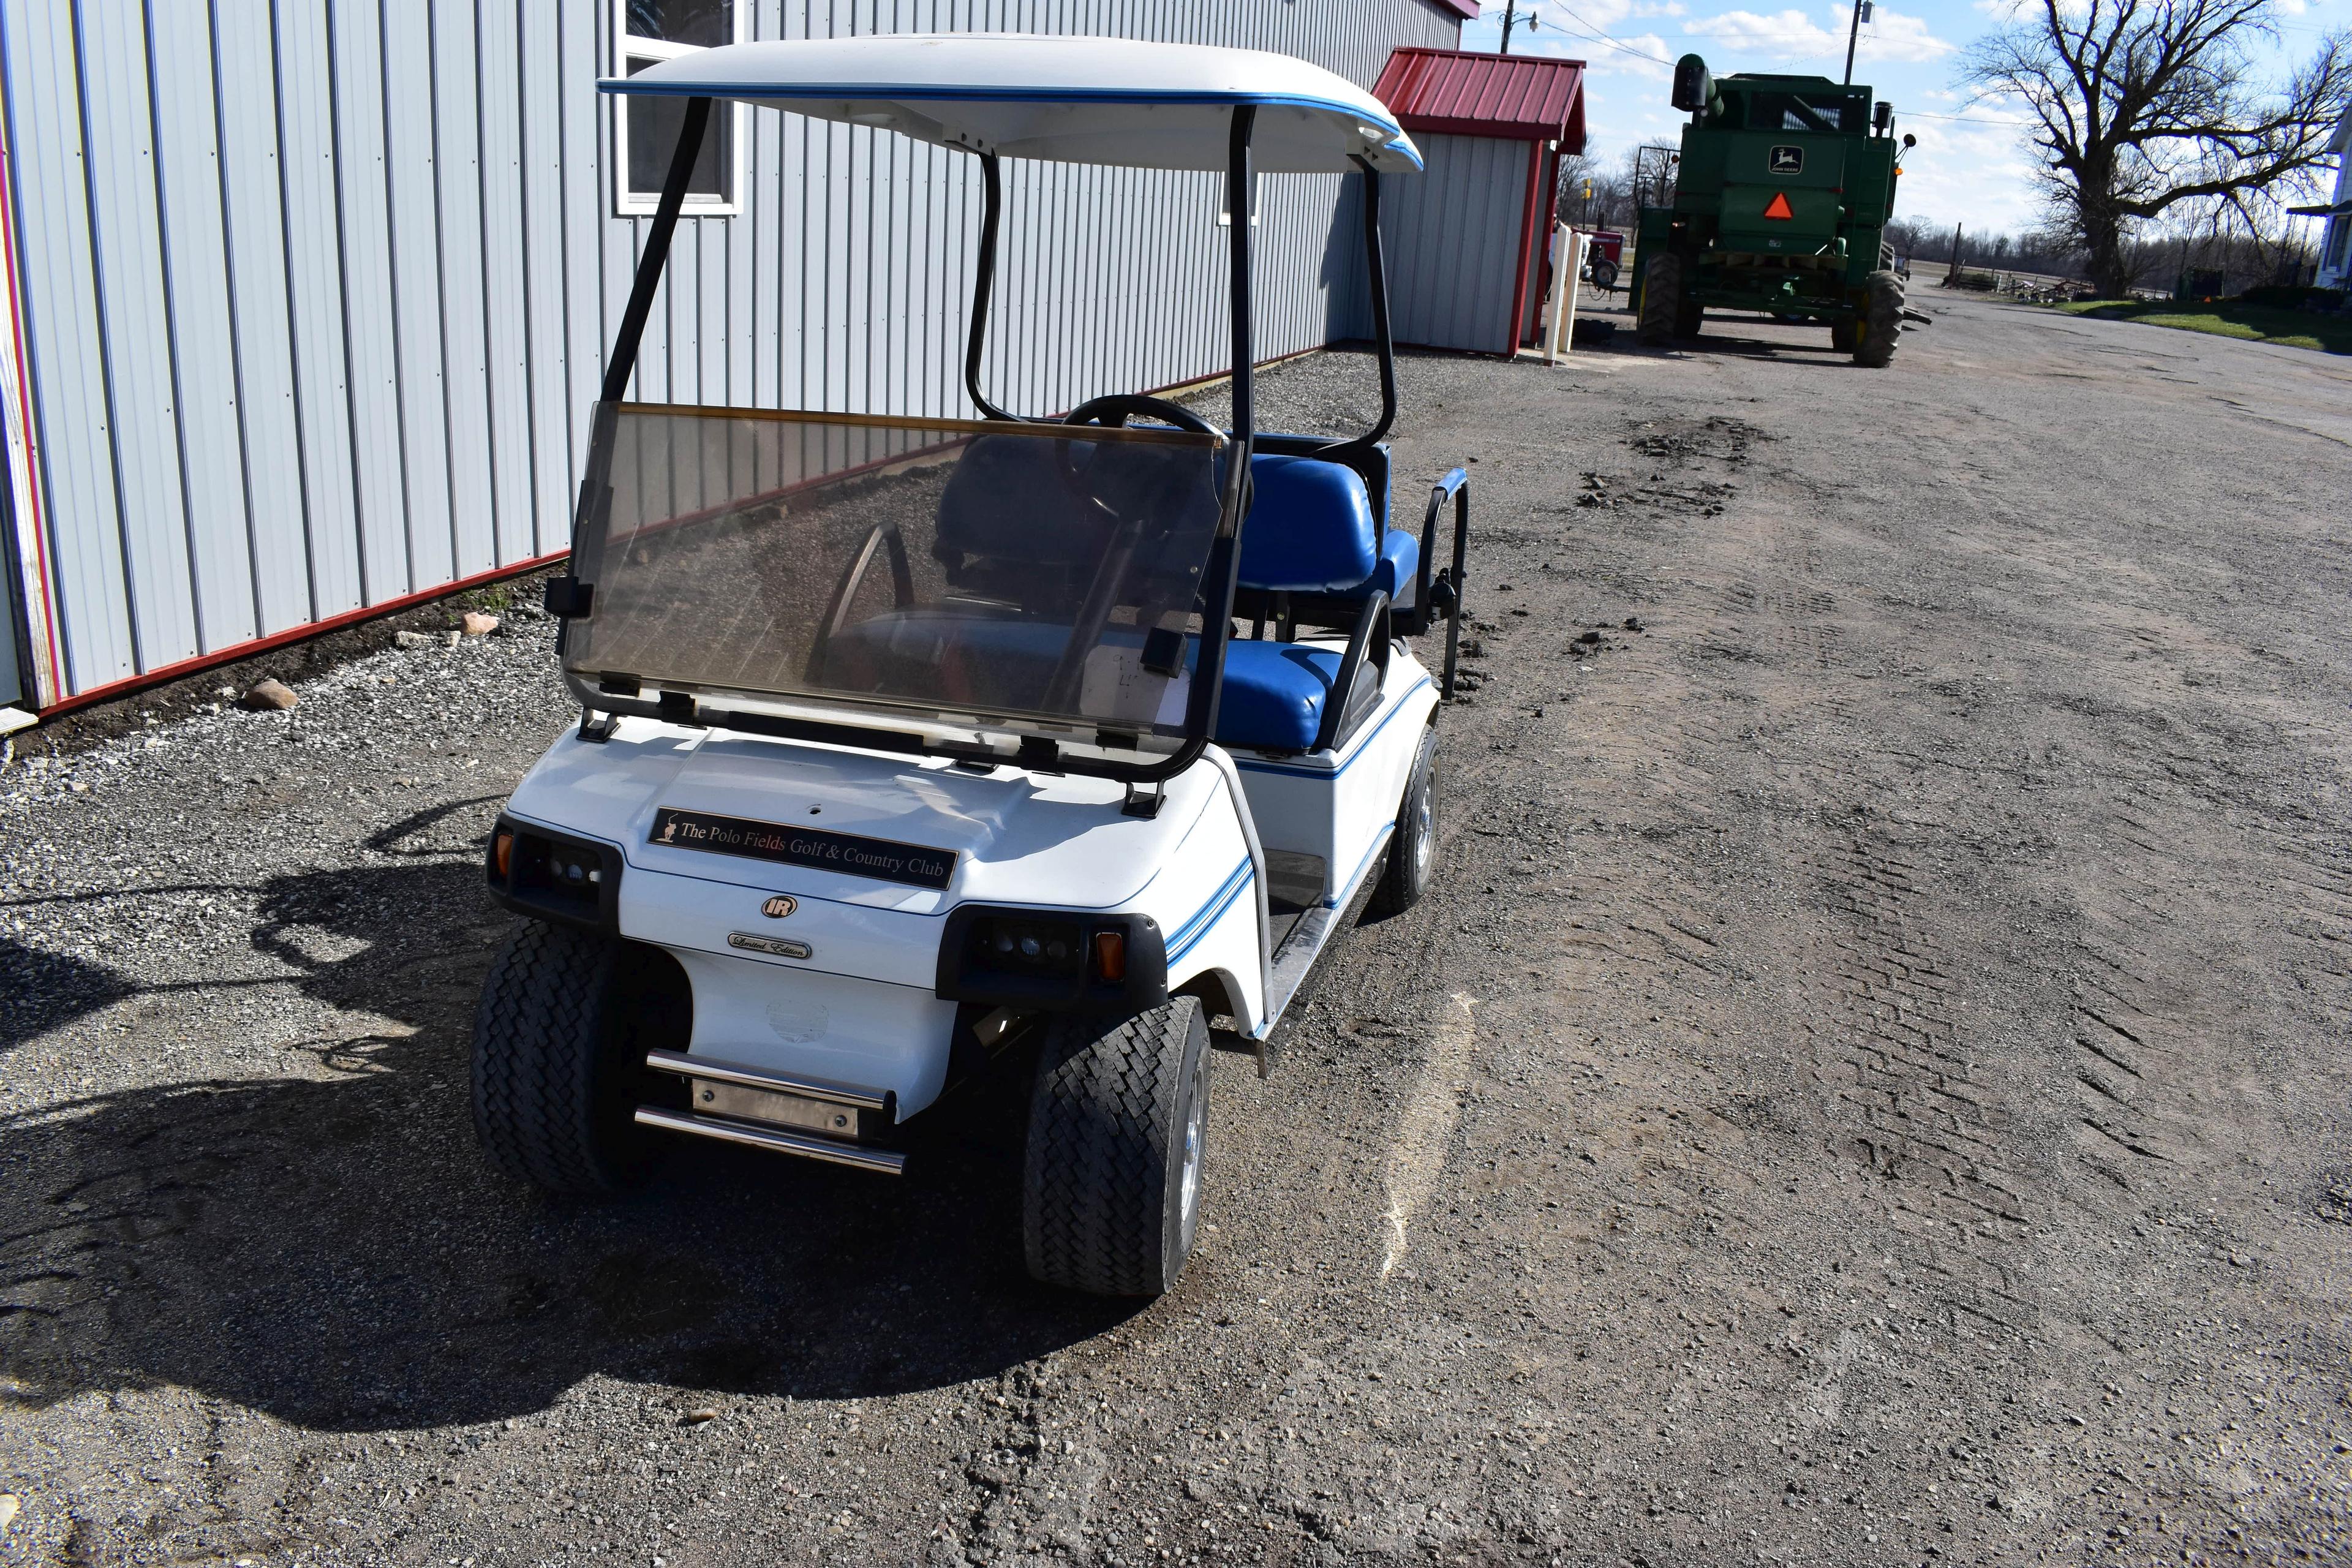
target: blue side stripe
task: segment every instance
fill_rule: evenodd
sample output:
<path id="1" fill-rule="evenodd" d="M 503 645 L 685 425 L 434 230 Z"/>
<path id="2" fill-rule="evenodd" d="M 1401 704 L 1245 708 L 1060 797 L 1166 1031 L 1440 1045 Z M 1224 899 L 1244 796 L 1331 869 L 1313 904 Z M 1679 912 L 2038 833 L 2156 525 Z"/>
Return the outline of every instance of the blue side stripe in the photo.
<path id="1" fill-rule="evenodd" d="M 1249 858 L 1245 857 L 1203 907 L 1184 921 L 1169 940 L 1167 958 L 1171 964 L 1187 952 L 1202 939 L 1235 900 L 1254 880 L 1254 866 Z"/>

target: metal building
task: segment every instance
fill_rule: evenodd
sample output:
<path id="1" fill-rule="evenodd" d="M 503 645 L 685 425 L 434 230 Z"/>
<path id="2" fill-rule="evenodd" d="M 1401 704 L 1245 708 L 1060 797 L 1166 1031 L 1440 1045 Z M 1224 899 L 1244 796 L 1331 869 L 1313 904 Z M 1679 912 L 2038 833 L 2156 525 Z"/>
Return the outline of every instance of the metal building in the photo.
<path id="1" fill-rule="evenodd" d="M 1543 57 L 1510 57 L 1401 47 L 1379 77 L 1375 91 L 1413 136 L 1427 163 L 1423 179 L 1394 182 L 1396 195 L 1382 200 L 1394 335 L 1401 343 L 1508 354 L 1536 337 L 1549 286 L 1549 239 L 1553 230 L 1559 156 L 1584 148 L 1583 62 Z"/>
<path id="2" fill-rule="evenodd" d="M 0 637 L 0 703 L 68 707 L 541 561 L 564 550 L 585 419 L 675 126 L 595 91 L 595 79 L 715 42 L 891 31 L 1088 33 L 1279 49 L 1370 86 L 1397 46 L 1452 46 L 1473 0 L 46 0 L 0 7 L 0 425 L 9 637 Z M 735 109 L 704 163 L 634 382 L 639 398 L 852 411 L 967 414 L 960 374 L 980 184 L 971 160 L 890 134 Z M 1011 408 L 1050 412 L 1104 391 L 1169 385 L 1222 368 L 1222 200 L 1213 176 L 1012 163 L 988 385 Z M 1260 182 L 1261 354 L 1273 358 L 1364 331 L 1352 178 L 1268 175 Z M 1170 296 L 1201 302 L 1197 313 L 1134 308 Z"/>

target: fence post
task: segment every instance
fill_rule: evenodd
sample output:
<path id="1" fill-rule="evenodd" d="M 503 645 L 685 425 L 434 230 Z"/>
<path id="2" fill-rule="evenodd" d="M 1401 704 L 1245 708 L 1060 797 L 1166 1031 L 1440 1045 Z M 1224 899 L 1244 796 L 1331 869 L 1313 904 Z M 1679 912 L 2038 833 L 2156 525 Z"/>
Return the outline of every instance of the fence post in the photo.
<path id="1" fill-rule="evenodd" d="M 1572 352 L 1572 329 L 1587 236 L 1563 224 L 1556 227 L 1553 248 L 1555 254 L 1550 316 L 1543 363 L 1553 365 L 1561 352 Z"/>

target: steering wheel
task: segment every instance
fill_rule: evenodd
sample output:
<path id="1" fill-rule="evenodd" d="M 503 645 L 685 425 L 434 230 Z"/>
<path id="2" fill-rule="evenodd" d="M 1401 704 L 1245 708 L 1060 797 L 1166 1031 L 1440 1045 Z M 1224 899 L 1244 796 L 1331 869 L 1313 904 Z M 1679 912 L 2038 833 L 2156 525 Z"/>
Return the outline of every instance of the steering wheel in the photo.
<path id="1" fill-rule="evenodd" d="M 1131 416 L 1148 416 L 1183 431 L 1222 441 L 1223 434 L 1192 411 L 1163 399 L 1141 395 L 1115 395 L 1093 398 L 1070 410 L 1062 422 L 1066 426 L 1098 425 L 1123 429 Z M 1061 442 L 1061 475 L 1073 494 L 1089 503 L 1115 526 L 1126 521 L 1122 510 L 1097 486 L 1106 476 L 1099 468 L 1103 456 L 1099 447 L 1087 454 L 1082 462 L 1076 440 Z"/>
<path id="2" fill-rule="evenodd" d="M 1114 395 L 1089 399 L 1066 414 L 1062 423 L 1069 425 L 1101 424 L 1122 428 L 1129 416 L 1143 415 L 1193 434 L 1222 438 L 1222 433 L 1188 408 L 1163 399 L 1140 395 Z"/>

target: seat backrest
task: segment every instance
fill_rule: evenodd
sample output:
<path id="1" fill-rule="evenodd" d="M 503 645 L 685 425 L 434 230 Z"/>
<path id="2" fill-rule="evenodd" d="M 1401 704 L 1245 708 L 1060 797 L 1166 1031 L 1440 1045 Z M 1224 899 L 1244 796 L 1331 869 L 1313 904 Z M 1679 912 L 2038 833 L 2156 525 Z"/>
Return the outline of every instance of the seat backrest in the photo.
<path id="1" fill-rule="evenodd" d="M 1013 435 L 975 437 L 961 455 L 941 495 L 937 516 L 936 551 L 1031 566 L 1070 567 L 1089 561 L 1106 531 L 1104 523 L 1060 469 L 1064 460 L 1083 463 L 1093 449 L 1091 443 L 1073 446 L 1060 439 Z"/>
<path id="2" fill-rule="evenodd" d="M 1332 458 L 1332 437 L 1280 433 L 1259 432 L 1253 440 L 1255 453 L 1297 457 L 1321 457 L 1328 461 L 1342 461 L 1364 479 L 1377 529 L 1391 527 L 1391 462 L 1390 446 L 1383 441 L 1368 447 L 1345 447 L 1340 457 Z"/>
<path id="3" fill-rule="evenodd" d="M 1367 583 L 1378 564 L 1380 535 L 1363 478 L 1351 468 L 1314 458 L 1260 453 L 1252 458 L 1254 500 L 1243 531 L 1238 584 L 1244 589 L 1276 593 L 1317 594 L 1347 593 Z"/>

